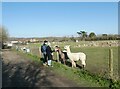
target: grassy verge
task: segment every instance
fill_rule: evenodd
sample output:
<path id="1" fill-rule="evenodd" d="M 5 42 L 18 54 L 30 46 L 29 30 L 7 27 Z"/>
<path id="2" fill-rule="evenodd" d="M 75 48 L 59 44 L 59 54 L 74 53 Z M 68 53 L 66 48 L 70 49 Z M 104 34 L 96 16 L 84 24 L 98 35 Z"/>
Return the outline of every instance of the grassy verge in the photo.
<path id="1" fill-rule="evenodd" d="M 19 54 L 21 56 L 31 60 L 36 63 L 40 63 L 38 64 L 42 65 L 42 61 L 41 61 L 39 56 L 38 58 L 38 56 L 27 53 L 24 53 L 20 51 L 16 51 L 18 55 Z M 13 51 L 15 51 L 14 48 Z"/>
<path id="2" fill-rule="evenodd" d="M 72 68 L 65 65 L 64 65 L 57 63 L 54 62 L 53 64 L 54 66 L 53 70 L 57 72 L 58 73 L 59 73 L 64 76 L 70 79 L 71 80 L 73 80 L 77 83 L 81 85 L 81 82 L 83 86 L 88 87 L 109 87 L 109 81 L 108 80 L 104 80 L 96 75 L 91 74 L 87 71 L 82 69 L 76 68 Z"/>
<path id="3" fill-rule="evenodd" d="M 86 70 L 84 70 L 77 68 L 72 68 L 67 66 L 53 61 L 53 63 L 52 61 L 54 67 L 50 67 L 50 69 L 48 66 L 49 69 L 57 73 L 58 75 L 63 76 L 67 78 L 76 82 L 76 83 L 85 87 L 107 87 L 113 89 L 119 89 L 120 85 L 120 81 L 115 81 L 103 78 L 104 77 L 101 77 L 98 75 L 93 74 Z M 21 52 L 16 52 L 19 53 L 21 55 L 31 59 L 32 60 L 37 63 L 42 64 L 42 62 L 38 56 L 30 54 L 25 54 Z"/>

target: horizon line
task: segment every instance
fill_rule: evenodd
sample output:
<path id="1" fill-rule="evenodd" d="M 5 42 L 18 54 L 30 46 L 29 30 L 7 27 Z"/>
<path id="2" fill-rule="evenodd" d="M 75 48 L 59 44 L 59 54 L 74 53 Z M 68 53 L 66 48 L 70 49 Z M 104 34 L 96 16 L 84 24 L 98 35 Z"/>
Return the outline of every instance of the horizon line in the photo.
<path id="1" fill-rule="evenodd" d="M 10 38 L 46 38 L 59 37 L 80 37 L 78 36 L 70 35 L 72 36 L 46 36 L 36 37 L 38 36 L 34 37 L 36 36 L 32 37 L 20 37 L 10 36 Z M 107 34 L 108 35 L 120 35 L 120 34 Z M 100 36 L 103 34 L 97 34 L 96 35 L 96 36 Z M 105 34 L 107 33 L 102 33 Z"/>

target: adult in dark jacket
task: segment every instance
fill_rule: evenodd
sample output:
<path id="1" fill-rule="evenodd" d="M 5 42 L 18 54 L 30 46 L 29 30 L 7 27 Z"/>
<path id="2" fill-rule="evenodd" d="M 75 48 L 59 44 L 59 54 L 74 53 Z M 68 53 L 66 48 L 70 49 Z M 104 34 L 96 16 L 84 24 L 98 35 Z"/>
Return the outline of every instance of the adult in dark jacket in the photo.
<path id="1" fill-rule="evenodd" d="M 48 59 L 48 66 L 52 66 L 52 52 L 53 52 L 50 46 L 50 43 L 48 43 L 48 45 L 46 49 L 46 51 Z"/>
<path id="2" fill-rule="evenodd" d="M 47 55 L 46 51 L 47 47 L 47 42 L 46 39 L 41 47 L 41 51 L 43 55 L 43 64 L 47 64 Z"/>

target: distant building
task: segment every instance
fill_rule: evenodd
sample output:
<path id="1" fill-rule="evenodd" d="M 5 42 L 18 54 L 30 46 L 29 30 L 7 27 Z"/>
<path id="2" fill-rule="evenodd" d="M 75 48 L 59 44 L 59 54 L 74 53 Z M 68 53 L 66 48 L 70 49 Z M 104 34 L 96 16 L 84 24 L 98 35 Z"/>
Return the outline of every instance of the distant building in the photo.
<path id="1" fill-rule="evenodd" d="M 15 44 L 19 42 L 20 41 L 11 41 L 12 44 Z"/>
<path id="2" fill-rule="evenodd" d="M 30 42 L 35 43 L 33 42 L 38 42 L 38 40 L 34 39 L 30 39 Z"/>

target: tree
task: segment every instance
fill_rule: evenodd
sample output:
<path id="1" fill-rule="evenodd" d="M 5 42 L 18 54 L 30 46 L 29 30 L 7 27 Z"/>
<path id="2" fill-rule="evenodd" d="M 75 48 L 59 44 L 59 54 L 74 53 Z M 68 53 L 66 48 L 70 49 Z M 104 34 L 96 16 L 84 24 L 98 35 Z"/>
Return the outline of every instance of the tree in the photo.
<path id="1" fill-rule="evenodd" d="M 9 35 L 7 30 L 3 27 L 0 26 L 0 42 L 3 43 L 8 40 Z"/>
<path id="2" fill-rule="evenodd" d="M 87 36 L 87 32 L 83 31 L 78 32 L 77 33 L 81 38 L 82 36 L 82 40 L 86 38 Z"/>
<path id="3" fill-rule="evenodd" d="M 95 39 L 96 35 L 94 32 L 91 32 L 89 35 L 89 36 L 93 41 Z"/>
<path id="4" fill-rule="evenodd" d="M 102 34 L 102 38 L 103 40 L 107 40 L 108 36 L 107 34 Z"/>

